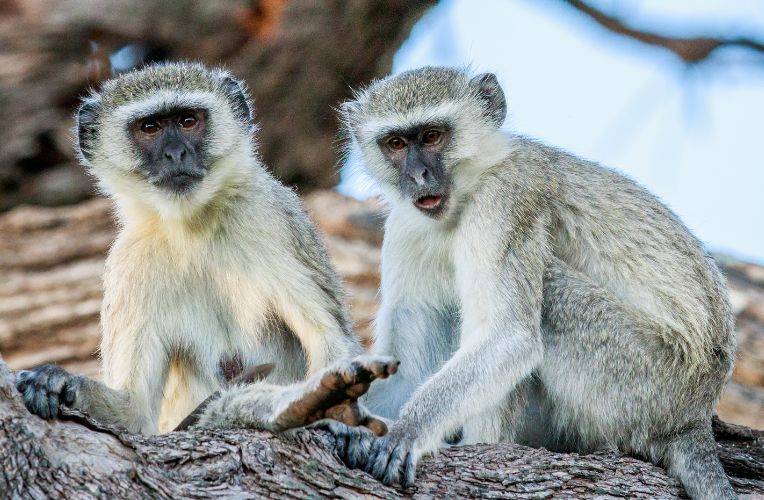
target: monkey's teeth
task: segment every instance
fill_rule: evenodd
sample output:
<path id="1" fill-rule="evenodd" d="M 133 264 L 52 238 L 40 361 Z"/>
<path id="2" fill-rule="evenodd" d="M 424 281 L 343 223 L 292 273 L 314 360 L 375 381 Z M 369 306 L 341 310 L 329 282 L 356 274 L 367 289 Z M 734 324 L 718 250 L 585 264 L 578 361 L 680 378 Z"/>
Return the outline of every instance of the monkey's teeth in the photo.
<path id="1" fill-rule="evenodd" d="M 417 199 L 415 203 L 418 207 L 426 209 L 431 209 L 436 208 L 440 205 L 442 197 L 438 195 L 432 196 L 427 196 Z"/>

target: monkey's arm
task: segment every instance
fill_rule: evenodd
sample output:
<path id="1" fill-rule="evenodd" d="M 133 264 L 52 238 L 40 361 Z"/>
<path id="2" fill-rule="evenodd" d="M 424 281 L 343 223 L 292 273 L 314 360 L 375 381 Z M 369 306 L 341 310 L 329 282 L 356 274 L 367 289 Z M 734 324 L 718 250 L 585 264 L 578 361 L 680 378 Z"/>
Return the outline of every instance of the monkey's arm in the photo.
<path id="1" fill-rule="evenodd" d="M 353 332 L 346 310 L 345 299 L 340 281 L 332 267 L 323 244 L 318 237 L 312 223 L 298 204 L 292 211 L 292 220 L 286 226 L 291 230 L 291 242 L 296 260 L 293 267 L 286 275 L 295 277 L 294 279 L 284 280 L 276 292 L 274 306 L 278 315 L 298 337 L 307 355 L 309 375 L 314 374 L 340 359 L 360 355 L 364 351 Z"/>
<path id="2" fill-rule="evenodd" d="M 542 346 L 540 329 L 542 294 L 544 233 L 540 223 L 519 234 L 472 235 L 462 239 L 466 244 L 456 253 L 463 256 L 457 267 L 457 285 L 462 305 L 462 321 L 460 347 L 449 361 L 417 390 L 401 410 L 399 419 L 392 425 L 387 436 L 375 441 L 366 460 L 366 470 L 388 484 L 396 482 L 411 484 L 414 478 L 416 463 L 421 456 L 436 449 L 445 435 L 462 425 L 472 417 L 499 405 L 521 380 L 528 376 L 541 360 Z M 481 241 L 480 247 L 471 248 L 468 244 Z M 481 230 L 476 223 L 474 230 Z"/>
<path id="3" fill-rule="evenodd" d="M 73 375 L 54 365 L 45 365 L 33 370 L 20 372 L 17 377 L 17 387 L 22 394 L 27 407 L 30 411 L 44 418 L 56 418 L 59 414 L 59 406 L 63 405 L 83 410 L 99 421 L 124 427 L 132 432 L 149 434 L 156 433 L 162 390 L 167 373 L 167 361 L 162 346 L 152 347 L 148 344 L 159 336 L 152 338 L 124 338 L 130 335 L 123 330 L 118 341 L 103 343 L 102 350 L 104 365 L 104 375 L 108 385 L 80 375 Z M 151 354 L 151 359 L 145 359 L 145 353 Z M 107 332 L 104 339 L 110 339 Z"/>
<path id="4" fill-rule="evenodd" d="M 17 375 L 17 388 L 21 394 L 29 411 L 43 418 L 53 418 L 58 417 L 61 405 L 82 410 L 101 422 L 121 426 L 133 432 L 141 432 L 143 428 L 143 416 L 131 402 L 130 392 L 111 389 L 104 384 L 81 375 L 72 375 L 56 365 L 48 364 L 32 370 L 19 371 Z"/>
<path id="5" fill-rule="evenodd" d="M 153 272 L 147 271 L 144 263 L 152 260 L 132 259 L 122 251 L 119 239 L 110 255 L 105 276 L 105 293 L 101 316 L 102 337 L 100 351 L 104 383 L 68 373 L 59 367 L 49 365 L 21 374 L 18 379 L 18 386 L 30 411 L 46 418 L 58 417 L 58 406 L 62 404 L 81 409 L 100 421 L 121 426 L 133 432 L 152 434 L 158 431 L 158 416 L 168 369 L 167 349 L 164 343 L 173 326 L 168 320 L 166 305 L 153 298 L 169 296 L 156 289 L 161 285 L 161 280 L 155 280 Z M 137 261 L 144 265 L 132 265 Z"/>

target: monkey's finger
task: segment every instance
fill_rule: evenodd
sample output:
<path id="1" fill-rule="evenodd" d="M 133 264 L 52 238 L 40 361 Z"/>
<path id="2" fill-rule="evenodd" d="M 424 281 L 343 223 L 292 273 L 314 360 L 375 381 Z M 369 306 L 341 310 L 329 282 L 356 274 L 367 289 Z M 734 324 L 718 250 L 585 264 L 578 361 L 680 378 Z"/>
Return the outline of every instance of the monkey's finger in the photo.
<path id="1" fill-rule="evenodd" d="M 327 389 L 331 391 L 335 391 L 348 384 L 344 379 L 343 374 L 336 371 L 329 371 L 323 375 L 320 381 L 320 386 Z"/>
<path id="2" fill-rule="evenodd" d="M 405 443 L 401 441 L 393 450 L 382 478 L 382 482 L 387 485 L 392 485 L 400 482 L 401 470 L 405 457 L 407 454 L 408 449 Z"/>
<path id="3" fill-rule="evenodd" d="M 360 433 L 358 433 L 356 428 L 348 428 L 347 433 L 346 449 L 344 456 L 344 460 L 348 467 L 354 468 L 354 465 L 351 465 L 351 457 L 354 457 L 356 452 L 354 448 L 359 445 L 360 439 Z"/>
<path id="4" fill-rule="evenodd" d="M 344 457 L 341 448 L 344 435 L 348 426 L 340 422 L 329 419 L 325 419 L 309 425 L 307 429 L 315 429 L 324 430 L 330 433 L 334 439 L 335 443 L 335 450 L 338 456 L 344 461 Z"/>
<path id="5" fill-rule="evenodd" d="M 25 382 L 29 379 L 32 374 L 32 371 L 28 370 L 21 370 L 15 373 L 15 375 L 17 384 Z"/>
<path id="6" fill-rule="evenodd" d="M 416 462 L 415 457 L 413 451 L 409 451 L 404 464 L 404 470 L 403 470 L 401 486 L 404 488 L 409 488 L 413 486 L 415 481 L 416 471 Z"/>
<path id="7" fill-rule="evenodd" d="M 73 380 L 69 380 L 64 386 L 60 396 L 61 403 L 67 406 L 72 406 L 75 404 L 77 397 L 77 385 Z"/>
<path id="8" fill-rule="evenodd" d="M 369 382 L 364 383 L 359 383 L 349 386 L 345 390 L 345 394 L 349 397 L 353 399 L 357 399 L 358 398 L 367 392 L 370 386 Z"/>
<path id="9" fill-rule="evenodd" d="M 31 411 L 33 401 L 34 401 L 35 390 L 35 386 L 31 383 L 27 383 L 22 393 L 22 397 L 27 407 Z"/>
<path id="10" fill-rule="evenodd" d="M 366 463 L 364 467 L 364 471 L 371 474 L 375 461 L 376 461 L 382 447 L 382 439 L 377 439 L 372 442 L 369 453 L 369 456 Z"/>
<path id="11" fill-rule="evenodd" d="M 362 464 L 364 464 L 373 438 L 370 432 L 362 428 L 351 428 L 352 433 L 348 442 L 347 457 L 347 465 L 352 468 L 357 468 Z"/>
<path id="12" fill-rule="evenodd" d="M 48 397 L 48 393 L 43 386 L 34 386 L 34 390 L 31 400 L 33 412 L 42 418 L 47 419 L 51 417 L 49 412 Z"/>
<path id="13" fill-rule="evenodd" d="M 350 364 L 344 369 L 339 370 L 339 373 L 346 388 L 353 385 L 361 383 L 369 383 L 373 378 L 373 374 L 361 360 L 356 359 L 350 362 Z"/>
<path id="14" fill-rule="evenodd" d="M 337 405 L 328 409 L 324 412 L 324 417 L 336 420 L 350 426 L 354 427 L 360 425 L 361 417 L 361 413 L 359 408 L 357 405 L 344 403 L 343 404 Z"/>
<path id="15" fill-rule="evenodd" d="M 61 392 L 67 381 L 71 376 L 67 373 L 62 370 L 58 369 L 59 370 L 50 370 L 47 378 L 46 385 L 48 392 L 56 393 L 57 394 Z"/>
<path id="16" fill-rule="evenodd" d="M 29 380 L 28 375 L 22 379 L 17 379 L 16 384 L 16 388 L 20 394 L 24 395 L 23 394 L 28 386 L 29 384 Z"/>
<path id="17" fill-rule="evenodd" d="M 335 451 L 339 457 L 343 462 L 347 463 L 347 453 L 350 427 L 340 422 L 331 420 L 327 420 L 316 424 L 315 428 L 322 428 L 329 431 L 335 437 Z"/>
<path id="18" fill-rule="evenodd" d="M 356 468 L 361 468 L 365 466 L 369 459 L 369 455 L 372 443 L 374 442 L 375 436 L 370 432 L 363 432 L 362 437 L 358 451 L 358 455 L 356 459 Z"/>
<path id="19" fill-rule="evenodd" d="M 375 370 L 375 376 L 378 378 L 384 379 L 396 373 L 400 364 L 400 361 L 392 359 L 390 359 L 380 363 L 379 371 L 377 373 Z"/>
<path id="20" fill-rule="evenodd" d="M 386 438 L 381 438 L 382 444 L 373 461 L 371 469 L 371 474 L 380 481 L 383 478 L 386 471 L 389 460 L 391 459 L 392 445 Z"/>
<path id="21" fill-rule="evenodd" d="M 51 418 L 57 417 L 59 413 L 59 397 L 58 393 L 54 392 L 48 392 L 48 411 Z"/>
<path id="22" fill-rule="evenodd" d="M 385 356 L 373 356 L 364 355 L 353 361 L 352 365 L 356 373 L 355 382 L 370 382 L 378 378 L 383 379 L 396 372 L 400 363 L 391 357 Z"/>

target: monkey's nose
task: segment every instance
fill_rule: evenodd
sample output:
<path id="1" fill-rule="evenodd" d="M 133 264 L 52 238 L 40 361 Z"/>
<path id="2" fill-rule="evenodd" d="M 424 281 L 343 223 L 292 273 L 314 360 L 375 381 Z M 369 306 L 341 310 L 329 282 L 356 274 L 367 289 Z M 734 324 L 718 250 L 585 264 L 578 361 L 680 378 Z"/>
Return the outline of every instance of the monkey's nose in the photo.
<path id="1" fill-rule="evenodd" d="M 415 181 L 416 184 L 421 187 L 425 185 L 428 180 L 428 172 L 425 168 L 418 169 L 408 175 L 410 178 Z"/>
<path id="2" fill-rule="evenodd" d="M 182 144 L 176 144 L 172 145 L 167 145 L 164 149 L 164 155 L 166 159 L 170 160 L 175 163 L 180 163 L 183 159 L 187 152 L 186 147 Z"/>

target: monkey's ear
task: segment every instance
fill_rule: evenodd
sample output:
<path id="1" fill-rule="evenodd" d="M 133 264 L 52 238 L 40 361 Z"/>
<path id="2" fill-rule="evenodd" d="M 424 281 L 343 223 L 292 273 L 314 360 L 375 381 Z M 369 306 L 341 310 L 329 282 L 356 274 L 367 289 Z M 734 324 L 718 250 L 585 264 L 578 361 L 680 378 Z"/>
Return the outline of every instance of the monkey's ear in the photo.
<path id="1" fill-rule="evenodd" d="M 470 81 L 470 86 L 475 90 L 477 95 L 484 105 L 484 113 L 487 118 L 498 127 L 502 125 L 506 117 L 507 109 L 504 93 L 494 73 L 484 73 L 474 77 Z"/>
<path id="2" fill-rule="evenodd" d="M 79 151 L 83 158 L 89 161 L 92 159 L 92 152 L 97 132 L 97 111 L 100 103 L 97 98 L 92 97 L 84 99 L 77 111 L 76 120 L 77 118 L 77 135 L 78 141 L 77 146 Z"/>
<path id="3" fill-rule="evenodd" d="M 242 122 L 253 125 L 253 113 L 245 83 L 242 81 L 237 80 L 229 76 L 223 77 L 223 89 L 229 97 L 233 106 L 234 113 Z"/>

